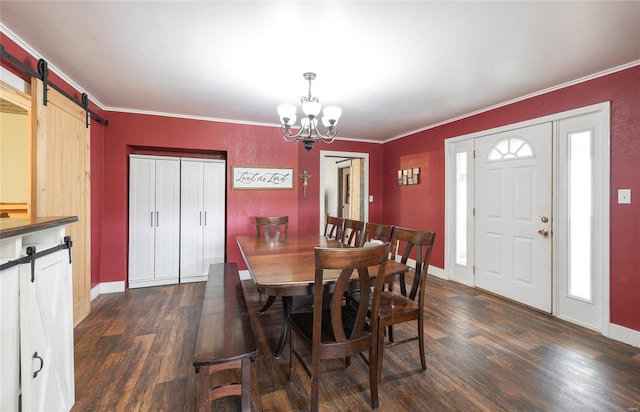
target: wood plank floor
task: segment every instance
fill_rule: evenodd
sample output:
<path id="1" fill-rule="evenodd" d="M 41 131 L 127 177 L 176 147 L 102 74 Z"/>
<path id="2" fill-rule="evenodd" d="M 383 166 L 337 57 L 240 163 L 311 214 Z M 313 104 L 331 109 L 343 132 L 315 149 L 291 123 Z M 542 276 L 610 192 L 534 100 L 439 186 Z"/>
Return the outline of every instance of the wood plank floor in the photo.
<path id="1" fill-rule="evenodd" d="M 416 342 L 385 350 L 380 396 L 380 411 L 640 411 L 640 349 L 607 339 L 598 334 L 468 287 L 430 277 L 427 286 L 426 333 L 427 371 L 421 371 Z M 91 314 L 75 330 L 76 411 L 194 411 L 196 395 L 195 373 L 191 366 L 205 283 L 193 283 L 130 290 L 123 293 L 101 295 L 93 301 Z M 280 360 L 271 355 L 279 333 L 281 307 L 277 303 L 264 315 L 258 314 L 258 296 L 250 281 L 244 281 L 245 292 L 260 353 L 252 364 L 252 410 L 261 411 L 307 410 L 309 406 L 309 382 L 301 367 L 296 363 L 293 383 L 287 380 L 289 361 L 288 345 Z M 320 387 L 321 410 L 347 411 L 370 410 L 367 368 L 361 359 L 354 357 L 351 368 L 345 370 L 343 361 L 324 361 Z M 215 405 L 213 410 L 237 410 L 240 403 L 230 400 Z M 398 340 L 412 331 L 413 324 L 394 328 Z"/>

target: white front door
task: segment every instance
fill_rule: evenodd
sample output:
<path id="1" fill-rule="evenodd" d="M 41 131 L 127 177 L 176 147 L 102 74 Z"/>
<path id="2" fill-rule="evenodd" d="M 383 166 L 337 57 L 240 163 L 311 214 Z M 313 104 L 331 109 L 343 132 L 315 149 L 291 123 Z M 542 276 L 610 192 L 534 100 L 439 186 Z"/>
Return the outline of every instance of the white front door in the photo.
<path id="1" fill-rule="evenodd" d="M 475 165 L 475 207 L 476 219 L 475 242 L 475 286 L 549 313 L 552 311 L 552 244 L 551 240 L 552 226 L 552 182 L 551 178 L 552 164 L 552 126 L 550 122 L 475 139 L 476 154 Z"/>

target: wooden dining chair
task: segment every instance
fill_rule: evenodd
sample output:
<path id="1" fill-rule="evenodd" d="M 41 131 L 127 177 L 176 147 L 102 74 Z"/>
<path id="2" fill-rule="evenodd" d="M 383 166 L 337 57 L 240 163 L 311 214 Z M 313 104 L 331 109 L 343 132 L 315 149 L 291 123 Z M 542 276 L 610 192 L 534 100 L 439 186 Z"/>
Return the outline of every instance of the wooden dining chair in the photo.
<path id="1" fill-rule="evenodd" d="M 264 236 L 265 240 L 279 240 L 283 231 L 285 239 L 288 234 L 288 226 L 289 216 L 271 216 L 267 217 L 263 216 L 255 216 L 256 233 L 258 237 Z M 269 296 L 259 313 L 263 313 L 270 308 L 276 299 L 276 296 Z M 258 288 L 259 298 L 259 302 L 261 302 L 264 291 L 260 288 Z"/>
<path id="2" fill-rule="evenodd" d="M 378 373 L 381 374 L 382 363 L 385 346 L 384 342 L 385 330 L 389 326 L 389 341 L 386 345 L 387 348 L 404 343 L 418 340 L 422 370 L 426 370 L 426 364 L 424 340 L 424 315 L 426 282 L 431 253 L 436 234 L 432 232 L 418 231 L 394 226 L 391 244 L 392 245 L 391 260 L 396 260 L 396 256 L 400 256 L 400 262 L 406 264 L 413 250 L 415 250 L 415 258 L 416 264 L 415 269 L 409 272 L 412 278 L 409 291 L 407 287 L 407 275 L 403 274 L 399 277 L 400 291 L 388 290 L 382 291 L 379 311 L 371 310 L 372 326 L 376 326 L 378 357 Z M 417 335 L 400 341 L 394 341 L 392 325 L 417 320 Z"/>
<path id="3" fill-rule="evenodd" d="M 285 237 L 288 233 L 288 226 L 289 216 L 272 216 L 270 217 L 256 216 L 255 219 L 256 230 L 257 236 L 264 236 L 267 238 L 273 238 L 276 236 L 280 236 L 284 230 Z"/>
<path id="4" fill-rule="evenodd" d="M 328 238 L 335 239 L 341 239 L 343 226 L 344 224 L 344 219 L 328 215 L 326 215 L 325 218 L 324 236 Z"/>
<path id="5" fill-rule="evenodd" d="M 373 240 L 379 240 L 383 242 L 390 242 L 392 234 L 393 229 L 394 225 L 386 225 L 369 222 L 368 221 L 365 225 L 361 235 L 359 247 L 366 245 L 364 244 Z"/>
<path id="6" fill-rule="evenodd" d="M 346 358 L 348 363 L 351 356 L 369 351 L 368 361 L 371 398 L 373 409 L 379 407 L 377 359 L 376 336 L 366 327 L 367 305 L 361 306 L 356 309 L 352 306 L 344 306 L 342 298 L 345 292 L 357 284 L 368 293 L 362 293 L 362 302 L 370 302 L 375 312 L 380 304 L 381 288 L 384 282 L 384 273 L 391 244 L 387 243 L 369 248 L 315 248 L 315 269 L 313 307 L 312 312 L 291 313 L 288 318 L 290 332 L 289 336 L 290 360 L 289 381 L 293 376 L 294 357 L 299 361 L 311 379 L 311 411 L 317 411 L 319 404 L 319 381 L 320 361 L 324 359 Z M 335 270 L 341 270 L 339 277 L 335 282 L 332 295 L 326 295 L 325 270 L 329 271 L 330 276 L 335 277 Z M 311 367 L 308 366 L 303 357 L 294 346 L 294 334 L 304 345 L 311 356 Z M 367 268 L 378 265 L 375 282 Z M 352 277 L 355 269 L 358 283 Z M 375 329 L 377 318 L 371 323 Z M 330 299 L 329 305 L 325 304 L 324 299 Z M 369 292 L 374 284 L 373 292 Z"/>
<path id="7" fill-rule="evenodd" d="M 343 226 L 342 234 L 340 238 L 343 243 L 355 247 L 359 246 L 364 223 L 361 221 L 349 219 L 345 219 Z"/>

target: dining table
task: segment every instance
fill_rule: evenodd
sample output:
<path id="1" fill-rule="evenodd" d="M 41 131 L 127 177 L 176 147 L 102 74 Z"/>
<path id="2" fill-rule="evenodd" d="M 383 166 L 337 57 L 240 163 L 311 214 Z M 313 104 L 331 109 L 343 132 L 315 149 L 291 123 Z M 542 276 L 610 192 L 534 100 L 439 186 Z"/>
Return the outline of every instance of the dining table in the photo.
<path id="1" fill-rule="evenodd" d="M 235 238 L 250 274 L 257 288 L 268 296 L 280 297 L 282 301 L 282 326 L 279 340 L 275 350 L 275 357 L 279 358 L 284 348 L 288 330 L 288 316 L 293 309 L 294 297 L 313 296 L 315 273 L 315 248 L 349 248 L 353 247 L 334 239 L 328 238 L 320 234 L 291 232 L 285 235 L 269 236 L 242 235 Z M 394 260 L 388 260 L 385 269 L 385 278 L 392 278 L 410 270 L 410 267 Z M 325 270 L 324 276 L 326 288 L 326 293 L 331 293 L 333 285 L 339 276 L 340 270 Z M 368 269 L 372 275 L 377 273 L 378 267 L 372 267 Z"/>

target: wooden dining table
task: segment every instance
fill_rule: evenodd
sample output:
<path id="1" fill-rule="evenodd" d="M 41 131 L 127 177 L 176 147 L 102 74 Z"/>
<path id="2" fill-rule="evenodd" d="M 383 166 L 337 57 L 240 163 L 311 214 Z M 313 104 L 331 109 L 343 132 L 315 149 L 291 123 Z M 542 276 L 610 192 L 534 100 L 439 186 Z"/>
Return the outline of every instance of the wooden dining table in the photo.
<path id="1" fill-rule="evenodd" d="M 352 247 L 336 240 L 330 239 L 318 234 L 300 233 L 293 232 L 283 235 L 270 237 L 250 235 L 237 236 L 236 240 L 255 285 L 268 296 L 281 297 L 283 305 L 281 334 L 275 352 L 276 358 L 280 357 L 284 347 L 288 331 L 288 316 L 293 309 L 293 298 L 313 295 L 315 272 L 315 247 L 332 248 L 350 248 Z M 392 277 L 409 271 L 410 267 L 389 259 L 385 268 L 385 277 Z M 339 276 L 340 270 L 333 271 L 325 270 L 326 288 L 326 293 L 332 293 L 332 285 Z M 377 273 L 377 266 L 368 269 L 371 275 Z"/>

